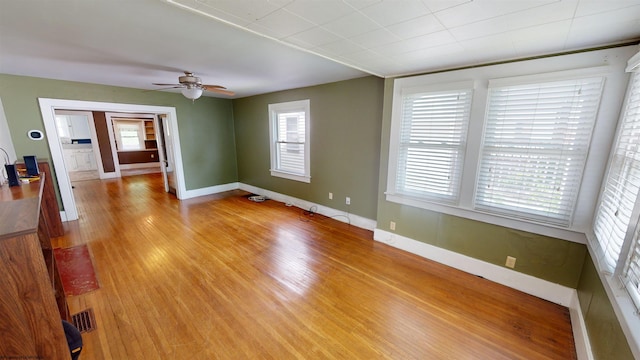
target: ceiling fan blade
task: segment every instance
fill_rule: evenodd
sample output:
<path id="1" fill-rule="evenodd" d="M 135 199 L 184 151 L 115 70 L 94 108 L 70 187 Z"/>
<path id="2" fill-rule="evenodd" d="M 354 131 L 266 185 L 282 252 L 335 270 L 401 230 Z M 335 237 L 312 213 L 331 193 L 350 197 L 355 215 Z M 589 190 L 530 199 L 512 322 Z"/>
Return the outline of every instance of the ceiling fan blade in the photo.
<path id="1" fill-rule="evenodd" d="M 235 93 L 231 91 L 225 90 L 218 88 L 208 88 L 203 86 L 203 90 L 204 89 L 211 92 L 227 95 L 231 96 L 235 95 Z"/>
<path id="2" fill-rule="evenodd" d="M 172 86 L 168 87 L 165 87 L 157 89 L 144 90 L 146 91 L 144 92 L 156 91 L 160 91 L 169 89 L 178 88 L 183 88 L 183 86 Z"/>
<path id="3" fill-rule="evenodd" d="M 208 85 L 203 84 L 201 87 L 206 90 L 213 88 L 222 89 L 226 89 L 226 87 L 219 85 Z"/>
<path id="4" fill-rule="evenodd" d="M 184 87 L 184 85 L 180 84 L 173 84 L 157 83 L 153 83 L 153 85 L 162 86 L 172 86 L 177 88 L 182 87 Z"/>

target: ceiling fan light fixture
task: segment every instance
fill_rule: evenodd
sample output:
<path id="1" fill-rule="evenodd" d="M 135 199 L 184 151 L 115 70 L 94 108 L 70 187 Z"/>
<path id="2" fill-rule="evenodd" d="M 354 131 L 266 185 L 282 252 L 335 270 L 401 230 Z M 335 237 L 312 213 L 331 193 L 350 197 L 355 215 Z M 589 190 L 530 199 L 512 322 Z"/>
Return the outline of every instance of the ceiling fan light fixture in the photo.
<path id="1" fill-rule="evenodd" d="M 181 92 L 186 98 L 193 100 L 197 99 L 202 96 L 203 90 L 203 89 L 195 87 L 188 87 L 182 89 Z"/>

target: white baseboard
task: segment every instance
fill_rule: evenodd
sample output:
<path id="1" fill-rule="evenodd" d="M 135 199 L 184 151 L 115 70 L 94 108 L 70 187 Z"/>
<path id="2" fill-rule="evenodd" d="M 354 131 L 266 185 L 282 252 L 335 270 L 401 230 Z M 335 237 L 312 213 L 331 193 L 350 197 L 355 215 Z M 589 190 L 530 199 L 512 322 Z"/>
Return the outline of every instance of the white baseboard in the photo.
<path id="1" fill-rule="evenodd" d="M 259 195 L 264 196 L 270 199 L 294 206 L 304 210 L 309 210 L 313 208 L 314 212 L 357 227 L 373 231 L 377 225 L 376 221 L 353 214 L 331 208 L 304 200 L 267 190 L 247 184 L 240 183 L 240 189 Z"/>
<path id="2" fill-rule="evenodd" d="M 506 268 L 479 260 L 471 257 L 379 229 L 374 229 L 374 240 L 387 244 L 394 247 L 460 270 L 478 276 L 543 299 L 569 308 L 570 312 L 574 337 L 578 359 L 583 360 L 593 360 L 589 341 L 576 290 L 571 288 L 544 280 Z"/>
<path id="3" fill-rule="evenodd" d="M 146 162 L 144 163 L 140 163 L 124 164 L 120 164 L 119 167 L 122 170 L 131 170 L 135 169 L 152 168 L 160 168 L 160 162 Z"/>
<path id="4" fill-rule="evenodd" d="M 591 346 L 585 322 L 579 301 L 577 291 L 573 289 L 574 295 L 572 300 L 572 304 L 569 308 L 575 345 L 578 360 L 595 360 L 591 350 Z"/>
<path id="5" fill-rule="evenodd" d="M 186 190 L 179 199 L 183 200 L 188 199 L 196 197 L 209 195 L 227 191 L 239 189 L 239 183 L 235 182 L 231 183 L 202 188 L 191 190 Z"/>
<path id="6" fill-rule="evenodd" d="M 104 173 L 102 177 L 100 178 L 101 180 L 108 179 L 113 179 L 118 178 L 117 173 L 115 172 L 107 172 L 109 173 Z"/>

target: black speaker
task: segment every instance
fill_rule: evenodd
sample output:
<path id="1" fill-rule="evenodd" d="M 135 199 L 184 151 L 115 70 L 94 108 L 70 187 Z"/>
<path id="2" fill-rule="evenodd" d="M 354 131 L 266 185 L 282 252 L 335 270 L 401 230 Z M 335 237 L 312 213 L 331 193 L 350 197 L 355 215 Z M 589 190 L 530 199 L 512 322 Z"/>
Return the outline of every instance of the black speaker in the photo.
<path id="1" fill-rule="evenodd" d="M 29 176 L 35 176 L 39 175 L 39 171 L 36 156 L 30 155 L 32 156 L 23 156 L 26 167 L 28 177 Z"/>
<path id="2" fill-rule="evenodd" d="M 8 181 L 9 186 L 16 186 L 20 185 L 20 181 L 16 166 L 15 164 L 5 164 L 5 169 L 7 173 Z"/>

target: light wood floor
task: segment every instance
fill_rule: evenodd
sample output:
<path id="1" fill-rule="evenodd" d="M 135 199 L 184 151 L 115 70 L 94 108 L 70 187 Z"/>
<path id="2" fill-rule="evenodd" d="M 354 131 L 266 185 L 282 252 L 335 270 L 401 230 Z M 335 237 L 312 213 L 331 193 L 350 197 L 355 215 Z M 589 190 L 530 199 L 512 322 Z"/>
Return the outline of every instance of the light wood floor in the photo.
<path id="1" fill-rule="evenodd" d="M 489 359 L 576 359 L 568 309 L 372 241 L 372 233 L 319 215 L 308 216 L 298 209 L 271 200 L 261 203 L 250 202 L 238 191 L 183 201 L 163 192 L 159 173 L 102 181 L 76 182 L 74 192 L 81 219 L 67 224 L 67 235 L 54 239 L 56 247 L 64 247 L 87 243 L 92 253 L 101 289 L 68 299 L 72 314 L 90 307 L 95 312 L 98 329 L 84 335 L 85 347 L 80 359 Z"/>

